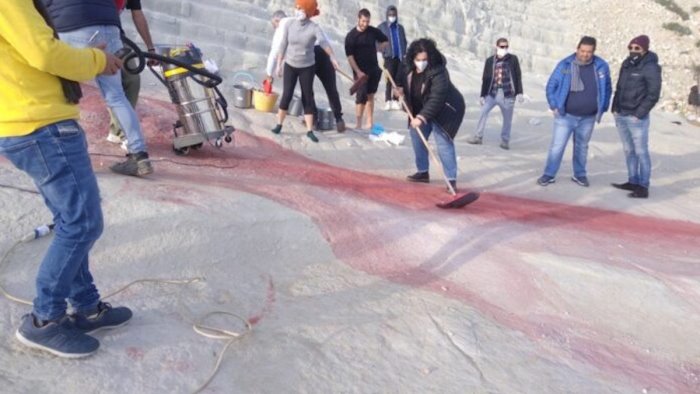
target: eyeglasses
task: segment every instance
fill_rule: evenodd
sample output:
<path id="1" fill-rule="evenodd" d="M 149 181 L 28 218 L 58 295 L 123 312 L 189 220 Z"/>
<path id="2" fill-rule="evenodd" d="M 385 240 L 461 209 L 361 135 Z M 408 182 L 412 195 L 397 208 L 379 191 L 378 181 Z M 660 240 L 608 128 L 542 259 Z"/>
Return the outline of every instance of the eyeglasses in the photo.
<path id="1" fill-rule="evenodd" d="M 507 45 L 499 45 L 498 48 L 504 49 L 508 49 L 510 47 Z"/>
<path id="2" fill-rule="evenodd" d="M 642 51 L 643 49 L 643 48 L 637 45 L 630 45 L 629 47 L 628 45 L 628 50 L 637 51 Z"/>

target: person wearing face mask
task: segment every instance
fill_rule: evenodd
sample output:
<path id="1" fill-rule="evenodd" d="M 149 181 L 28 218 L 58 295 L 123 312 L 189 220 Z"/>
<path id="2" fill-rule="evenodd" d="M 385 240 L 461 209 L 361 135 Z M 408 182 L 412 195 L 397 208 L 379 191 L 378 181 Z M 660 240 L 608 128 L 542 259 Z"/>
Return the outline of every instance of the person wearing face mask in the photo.
<path id="1" fill-rule="evenodd" d="M 391 5 L 387 9 L 386 15 L 387 19 L 378 26 L 378 29 L 389 38 L 389 45 L 383 50 L 384 68 L 386 69 L 395 80 L 399 74 L 399 69 L 405 56 L 407 47 L 407 42 L 404 27 L 398 21 L 398 11 L 396 6 Z M 401 109 L 400 105 L 392 93 L 392 87 L 389 81 L 386 81 L 385 104 L 385 111 Z"/>
<path id="2" fill-rule="evenodd" d="M 307 129 L 307 137 L 314 142 L 319 141 L 313 132 L 313 119 L 315 108 L 313 83 L 316 67 L 316 57 L 315 48 L 317 44 L 326 52 L 334 69 L 338 70 L 338 64 L 328 41 L 319 26 L 309 19 L 320 14 L 316 0 L 296 0 L 295 18 L 285 24 L 277 56 L 277 76 L 284 76 L 282 97 L 280 101 L 278 115 L 278 123 L 271 131 L 276 134 L 280 134 L 297 82 L 301 84 L 302 98 L 304 110 L 304 118 Z"/>
<path id="3" fill-rule="evenodd" d="M 336 72 L 330 57 L 317 41 L 314 48 L 315 60 L 315 75 L 321 82 L 327 94 L 328 100 L 336 120 L 336 130 L 341 133 L 345 131 L 346 127 L 343 118 L 342 107 L 339 94 L 337 89 Z M 273 37 L 266 67 L 267 80 L 272 83 L 274 79 L 273 76 L 276 69 L 278 52 L 287 23 L 295 18 L 288 17 L 284 11 L 278 10 L 273 13 L 271 20 L 272 25 L 275 30 Z M 317 114 L 317 109 L 315 109 L 314 114 L 315 119 L 318 119 Z M 330 41 L 323 31 L 326 41 Z"/>
<path id="4" fill-rule="evenodd" d="M 515 101 L 523 102 L 523 91 L 520 64 L 517 56 L 509 53 L 509 44 L 507 38 L 499 38 L 496 43 L 496 54 L 486 60 L 483 73 L 480 102 L 482 106 L 482 110 L 475 134 L 466 141 L 471 144 L 482 144 L 484 131 L 490 111 L 497 105 L 503 114 L 503 123 L 501 133 L 501 149 L 509 150 L 509 145 Z"/>
<path id="5" fill-rule="evenodd" d="M 608 109 L 612 92 L 611 81 L 608 62 L 595 55 L 597 42 L 594 37 L 584 36 L 579 42 L 576 52 L 558 63 L 548 81 L 546 87 L 546 95 L 549 106 L 554 116 L 553 134 L 543 175 L 536 182 L 541 186 L 546 186 L 554 182 L 561 163 L 568 140 L 573 135 L 573 172 L 572 181 L 581 186 L 588 187 L 589 183 L 586 170 L 588 145 L 596 122 L 600 122 L 603 115 Z"/>
<path id="6" fill-rule="evenodd" d="M 378 58 L 388 46 L 388 37 L 378 29 L 370 25 L 370 12 L 366 9 L 361 9 L 358 14 L 358 24 L 346 35 L 345 44 L 345 51 L 356 81 L 366 75 L 368 80 L 356 93 L 356 122 L 355 129 L 365 128 L 369 129 L 373 126 L 374 102 L 374 97 L 381 79 L 382 72 L 379 66 Z M 366 124 L 362 124 L 363 116 L 366 115 Z"/>
<path id="7" fill-rule="evenodd" d="M 407 177 L 407 181 L 429 183 L 429 153 L 417 133 L 421 132 L 427 140 L 431 134 L 435 136 L 439 155 L 446 177 L 456 191 L 457 166 L 454 139 L 462 122 L 465 111 L 465 103 L 462 95 L 451 82 L 446 65 L 446 59 L 438 50 L 434 41 L 425 37 L 411 43 L 408 48 L 404 68 L 406 72 L 397 79 L 397 87 L 393 93 L 402 99 L 414 116 L 414 121 L 409 121 L 409 125 L 417 172 Z"/>
<path id="8" fill-rule="evenodd" d="M 612 183 L 613 187 L 632 192 L 627 195 L 632 198 L 648 198 L 651 172 L 651 161 L 648 149 L 648 144 L 650 121 L 650 112 L 660 98 L 662 79 L 661 68 L 658 62 L 658 56 L 649 50 L 650 41 L 648 36 L 642 35 L 631 40 L 628 46 L 629 56 L 622 64 L 617 83 L 612 108 L 618 130 L 623 146 L 628 172 L 628 181 L 624 183 Z"/>

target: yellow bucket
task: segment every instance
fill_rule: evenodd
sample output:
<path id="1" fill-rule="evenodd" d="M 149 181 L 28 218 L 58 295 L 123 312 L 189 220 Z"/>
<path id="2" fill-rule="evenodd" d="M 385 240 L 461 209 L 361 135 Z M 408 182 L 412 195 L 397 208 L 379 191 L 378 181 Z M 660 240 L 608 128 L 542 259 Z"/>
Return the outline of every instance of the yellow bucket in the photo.
<path id="1" fill-rule="evenodd" d="M 274 92 L 267 94 L 260 90 L 255 89 L 253 92 L 253 104 L 255 109 L 262 112 L 272 112 L 278 99 L 278 94 Z"/>

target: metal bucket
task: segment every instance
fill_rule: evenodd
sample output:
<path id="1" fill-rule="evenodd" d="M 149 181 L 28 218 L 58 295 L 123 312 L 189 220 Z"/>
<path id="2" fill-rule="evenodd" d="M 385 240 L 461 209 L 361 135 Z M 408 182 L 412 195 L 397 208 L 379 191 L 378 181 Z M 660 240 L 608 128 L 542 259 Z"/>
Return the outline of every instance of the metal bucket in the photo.
<path id="1" fill-rule="evenodd" d="M 252 100 L 253 88 L 255 84 L 254 78 L 250 73 L 244 72 L 237 72 L 233 78 L 233 103 L 235 107 L 242 109 L 247 109 L 252 107 Z M 246 81 L 238 82 L 242 79 Z"/>
<path id="2" fill-rule="evenodd" d="M 321 131 L 325 131 L 332 130 L 335 125 L 335 120 L 334 115 L 332 109 L 328 108 L 319 108 L 317 116 L 318 118 L 318 129 Z"/>
<path id="3" fill-rule="evenodd" d="M 300 96 L 299 96 L 295 94 L 292 99 L 289 106 L 288 111 L 288 115 L 293 116 L 301 116 L 303 113 L 303 104 Z"/>
<path id="4" fill-rule="evenodd" d="M 233 103 L 235 107 L 243 109 L 247 109 L 252 107 L 252 93 L 253 89 L 244 86 L 240 84 L 233 85 Z"/>

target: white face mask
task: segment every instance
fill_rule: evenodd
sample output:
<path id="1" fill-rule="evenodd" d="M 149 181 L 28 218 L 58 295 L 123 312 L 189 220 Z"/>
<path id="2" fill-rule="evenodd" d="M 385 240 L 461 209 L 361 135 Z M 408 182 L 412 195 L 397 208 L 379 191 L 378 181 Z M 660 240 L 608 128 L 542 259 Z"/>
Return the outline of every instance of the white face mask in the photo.
<path id="1" fill-rule="evenodd" d="M 305 11 L 298 9 L 295 12 L 295 16 L 297 20 L 303 21 L 308 18 L 306 14 Z"/>
<path id="2" fill-rule="evenodd" d="M 389 15 L 388 20 L 391 23 L 395 23 L 397 19 L 398 18 L 394 16 L 390 16 Z"/>
<path id="3" fill-rule="evenodd" d="M 497 48 L 496 53 L 498 57 L 503 57 L 507 55 L 508 53 L 508 49 L 506 48 Z"/>
<path id="4" fill-rule="evenodd" d="M 428 61 L 427 60 L 421 61 L 416 60 L 414 63 L 416 67 L 418 72 L 422 72 L 426 69 L 428 65 Z"/>

